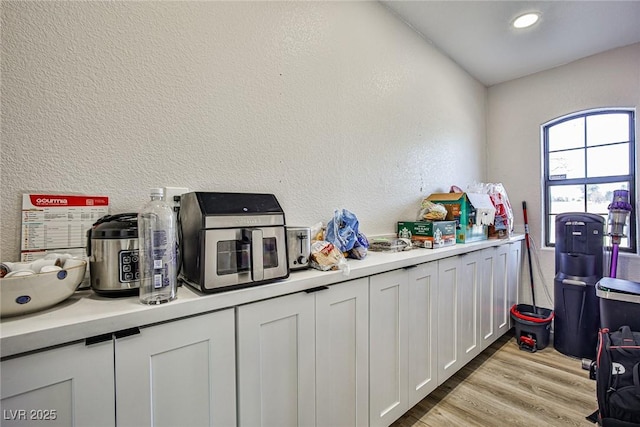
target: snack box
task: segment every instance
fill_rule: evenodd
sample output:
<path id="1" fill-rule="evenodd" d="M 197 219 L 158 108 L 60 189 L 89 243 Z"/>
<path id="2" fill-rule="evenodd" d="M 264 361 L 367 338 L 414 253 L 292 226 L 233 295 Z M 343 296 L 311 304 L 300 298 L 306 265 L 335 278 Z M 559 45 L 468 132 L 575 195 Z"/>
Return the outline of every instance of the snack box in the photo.
<path id="1" fill-rule="evenodd" d="M 439 248 L 456 244 L 456 221 L 417 221 L 413 222 L 405 221 L 397 223 L 397 232 L 399 238 L 409 238 L 415 246 L 431 249 Z"/>
<path id="2" fill-rule="evenodd" d="M 466 193 L 434 193 L 426 198 L 432 202 L 442 204 L 447 210 L 446 220 L 454 220 L 456 223 L 456 243 L 466 243 L 488 239 L 488 225 L 476 225 L 476 208 Z M 493 206 L 488 195 L 473 194 L 474 200 L 478 207 L 485 209 Z"/>

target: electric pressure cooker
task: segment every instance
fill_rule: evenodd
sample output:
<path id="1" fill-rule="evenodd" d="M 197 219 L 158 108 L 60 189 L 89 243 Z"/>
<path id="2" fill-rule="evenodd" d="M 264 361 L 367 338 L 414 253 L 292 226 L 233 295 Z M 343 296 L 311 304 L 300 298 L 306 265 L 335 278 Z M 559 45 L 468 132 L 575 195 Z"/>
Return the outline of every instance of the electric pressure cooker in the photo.
<path id="1" fill-rule="evenodd" d="M 114 215 L 106 215 L 93 224 L 92 228 L 87 231 L 87 254 L 89 258 L 90 277 L 91 287 L 97 294 L 110 297 L 136 295 L 139 291 L 139 270 L 137 213 L 123 213 Z"/>

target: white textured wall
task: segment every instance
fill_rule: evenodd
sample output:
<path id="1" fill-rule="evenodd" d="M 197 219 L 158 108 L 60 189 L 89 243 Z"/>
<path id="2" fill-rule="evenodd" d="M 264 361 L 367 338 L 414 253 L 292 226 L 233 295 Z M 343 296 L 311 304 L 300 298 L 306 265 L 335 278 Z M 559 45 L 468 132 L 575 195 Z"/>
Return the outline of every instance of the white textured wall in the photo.
<path id="1" fill-rule="evenodd" d="M 486 89 L 376 2 L 2 2 L 2 42 L 1 259 L 17 259 L 19 249 L 21 193 L 34 191 L 71 192 L 109 195 L 113 213 L 138 209 L 147 199 L 149 187 L 182 186 L 204 191 L 274 192 L 283 206 L 289 225 L 310 225 L 331 218 L 334 208 L 347 208 L 359 216 L 362 231 L 370 235 L 394 232 L 394 221 L 413 219 L 422 196 L 485 179 L 486 141 Z"/>
<path id="2" fill-rule="evenodd" d="M 540 248 L 544 242 L 542 232 L 542 179 L 540 126 L 549 120 L 582 110 L 603 107 L 636 107 L 636 141 L 640 136 L 640 43 L 629 46 L 609 51 L 544 72 L 490 87 L 488 91 L 488 103 L 489 119 L 487 127 L 488 150 L 488 180 L 492 182 L 505 182 L 514 209 L 516 228 L 523 232 L 522 200 L 526 201 L 531 234 Z M 640 257 L 636 255 L 624 255 L 620 254 L 617 277 L 640 282 Z M 549 293 L 553 295 L 553 280 L 555 272 L 554 249 L 542 249 L 536 252 L 541 264 Z M 526 267 L 520 294 L 524 300 L 530 299 L 529 277 Z M 548 301 L 539 287 L 536 302 L 542 304 Z M 534 271 L 534 279 L 540 284 L 539 276 Z M 637 158 L 636 170 L 640 173 L 640 163 Z M 638 219 L 638 212 L 633 212 L 634 218 Z M 636 207 L 640 205 L 636 199 Z"/>

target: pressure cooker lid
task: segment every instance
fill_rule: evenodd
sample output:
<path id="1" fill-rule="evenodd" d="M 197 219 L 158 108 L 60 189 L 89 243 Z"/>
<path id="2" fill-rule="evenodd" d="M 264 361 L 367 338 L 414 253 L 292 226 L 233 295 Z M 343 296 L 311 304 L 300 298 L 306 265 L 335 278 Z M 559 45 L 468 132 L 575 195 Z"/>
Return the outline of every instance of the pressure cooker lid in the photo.
<path id="1" fill-rule="evenodd" d="M 119 239 L 138 238 L 137 218 L 137 213 L 122 213 L 124 214 L 111 215 L 107 215 L 99 219 L 87 233 L 88 237 L 95 239 Z"/>

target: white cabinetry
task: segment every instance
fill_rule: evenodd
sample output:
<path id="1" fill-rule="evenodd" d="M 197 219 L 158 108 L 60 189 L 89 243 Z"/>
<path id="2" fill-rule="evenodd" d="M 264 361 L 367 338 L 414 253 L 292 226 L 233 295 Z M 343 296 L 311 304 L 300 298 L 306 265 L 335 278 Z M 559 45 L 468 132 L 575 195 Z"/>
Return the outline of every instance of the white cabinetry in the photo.
<path id="1" fill-rule="evenodd" d="M 517 302 L 522 255 L 520 240 L 472 252 L 462 255 L 439 260 L 438 289 L 438 384 L 442 384 L 448 378 L 511 328 L 510 307 Z"/>
<path id="2" fill-rule="evenodd" d="M 119 333 L 107 334 L 104 341 L 89 345 L 82 342 L 2 361 L 2 401 L 3 425 L 11 426 L 44 424 L 48 425 L 127 426 L 224 426 L 235 425 L 235 338 L 233 309 L 226 310 L 141 328 L 140 333 L 118 338 Z"/>
<path id="3" fill-rule="evenodd" d="M 480 266 L 480 259 L 481 251 L 475 251 L 460 256 L 460 262 L 461 274 L 458 278 L 460 282 L 457 287 L 459 292 L 457 310 L 459 326 L 458 335 L 459 349 L 461 353 L 459 358 L 463 366 L 477 356 L 481 351 L 480 326 L 479 282 Z"/>
<path id="4" fill-rule="evenodd" d="M 238 400 L 239 426 L 257 426 L 368 425 L 368 299 L 367 278 L 338 284 L 309 293 L 303 292 L 241 306 L 237 308 L 238 346 Z"/>
<path id="5" fill-rule="evenodd" d="M 480 253 L 481 260 L 480 279 L 480 319 L 482 349 L 484 349 L 509 330 L 514 325 L 510 316 L 510 307 L 517 303 L 520 284 L 522 253 L 522 243 L 517 241 L 490 248 L 483 249 Z"/>
<path id="6" fill-rule="evenodd" d="M 437 346 L 437 301 L 438 279 L 438 261 L 418 265 L 415 269 L 409 269 L 409 304 L 408 335 L 409 345 L 408 384 L 409 388 L 408 401 L 408 408 L 415 405 L 437 387 L 437 354 L 435 350 Z"/>
<path id="7" fill-rule="evenodd" d="M 518 301 L 522 255 L 522 241 L 506 242 L 457 255 L 360 278 L 285 295 L 233 307 L 138 328 L 107 334 L 89 345 L 77 342 L 8 358 L 0 362 L 2 424 L 7 426 L 34 425 L 47 420 L 47 425 L 144 426 L 182 425 L 197 426 L 388 426 L 466 364 L 511 327 L 509 308 Z"/>
<path id="8" fill-rule="evenodd" d="M 511 307 L 518 302 L 519 292 L 521 281 L 521 274 L 523 253 L 522 250 L 522 241 L 517 241 L 509 243 L 509 254 L 507 270 L 508 291 L 507 300 L 506 314 L 509 325 L 507 329 L 513 326 L 514 323 L 510 316 L 509 311 Z"/>
<path id="9" fill-rule="evenodd" d="M 496 332 L 496 336 L 488 344 L 494 341 L 508 331 L 511 327 L 509 310 L 511 305 L 509 296 L 511 292 L 511 288 L 512 284 L 509 279 L 508 271 L 510 263 L 509 245 L 505 244 L 494 248 L 495 256 L 494 285 L 494 325 Z"/>
<path id="10" fill-rule="evenodd" d="M 480 278 L 479 282 L 480 296 L 480 330 L 481 348 L 484 349 L 509 330 L 507 265 L 509 256 L 509 245 L 500 245 L 500 246 L 484 249 L 479 252 L 480 260 Z"/>
<path id="11" fill-rule="evenodd" d="M 315 293 L 316 299 L 316 415 L 316 426 L 368 426 L 369 360 L 369 325 L 369 306 L 368 279 L 364 278 L 333 286 L 326 290 Z"/>
<path id="12" fill-rule="evenodd" d="M 314 424 L 315 414 L 315 335 L 314 296 L 303 292 L 242 306 L 237 309 L 238 349 L 238 421 L 240 426 L 310 426 Z"/>
<path id="13" fill-rule="evenodd" d="M 478 252 L 471 252 L 464 255 L 442 259 L 438 261 L 438 341 L 437 349 L 438 367 L 438 385 L 442 383 L 461 368 L 481 351 L 480 344 L 479 273 L 480 258 Z"/>
<path id="14" fill-rule="evenodd" d="M 369 345 L 370 359 L 370 426 L 386 426 L 402 415 L 408 408 L 408 285 L 409 281 L 408 270 L 398 269 L 370 277 L 370 341 Z"/>
<path id="15" fill-rule="evenodd" d="M 438 384 L 441 384 L 462 366 L 458 349 L 458 342 L 457 338 L 459 329 L 459 324 L 457 312 L 458 302 L 460 292 L 458 288 L 459 284 L 460 266 L 460 261 L 457 256 L 449 258 L 438 260 L 438 327 L 437 344 Z"/>
<path id="16" fill-rule="evenodd" d="M 496 274 L 496 253 L 494 248 L 488 248 L 481 251 L 480 256 L 479 292 L 480 326 L 480 331 L 481 346 L 483 349 L 496 339 L 497 335 L 495 325 L 496 314 L 495 311 L 495 303 L 496 291 L 494 286 Z"/>
<path id="17" fill-rule="evenodd" d="M 117 426 L 228 426 L 236 424 L 235 397 L 235 337 L 233 308 L 222 311 L 196 316 L 141 329 L 140 334 L 115 339 L 116 390 Z"/>
<path id="18" fill-rule="evenodd" d="M 432 262 L 418 265 L 412 268 L 396 270 L 370 277 L 370 426 L 387 426 L 437 387 L 436 348 L 437 305 L 438 262 Z"/>
<path id="19" fill-rule="evenodd" d="M 50 426 L 113 426 L 115 422 L 113 341 L 87 346 L 83 342 L 52 349 L 3 361 L 0 365 L 1 373 L 1 393 L 2 425 L 7 427 L 43 425 Z"/>

